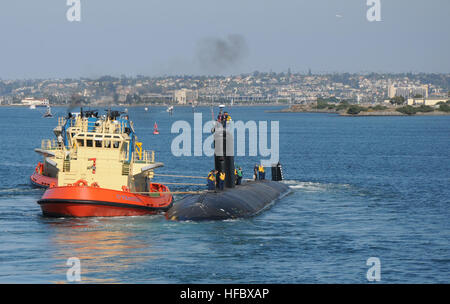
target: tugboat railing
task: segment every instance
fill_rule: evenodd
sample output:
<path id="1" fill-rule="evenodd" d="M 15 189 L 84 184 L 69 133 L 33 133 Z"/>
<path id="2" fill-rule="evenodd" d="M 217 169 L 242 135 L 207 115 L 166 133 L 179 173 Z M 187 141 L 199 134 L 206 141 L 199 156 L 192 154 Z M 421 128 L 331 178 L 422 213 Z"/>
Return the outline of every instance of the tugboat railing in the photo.
<path id="1" fill-rule="evenodd" d="M 63 126 L 65 125 L 66 121 L 65 117 L 58 117 L 58 126 Z"/>
<path id="2" fill-rule="evenodd" d="M 62 149 L 62 146 L 59 145 L 56 140 L 45 139 L 41 141 L 41 149 L 46 150 L 53 150 Z"/>
<path id="3" fill-rule="evenodd" d="M 155 152 L 153 151 L 149 151 L 143 150 L 141 155 L 140 157 L 138 153 L 133 153 L 133 161 L 136 163 L 154 163 L 155 159 Z"/>

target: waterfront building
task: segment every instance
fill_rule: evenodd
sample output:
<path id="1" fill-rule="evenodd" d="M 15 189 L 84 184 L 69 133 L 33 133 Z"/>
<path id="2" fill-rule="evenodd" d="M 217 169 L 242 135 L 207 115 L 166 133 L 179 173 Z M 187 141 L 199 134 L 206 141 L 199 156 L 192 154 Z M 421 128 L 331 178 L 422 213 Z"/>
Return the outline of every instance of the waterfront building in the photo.
<path id="1" fill-rule="evenodd" d="M 440 102 L 445 102 L 450 99 L 448 98 L 439 98 L 432 97 L 428 98 L 408 98 L 407 100 L 407 104 L 410 105 L 421 105 L 434 106 Z"/>
<path id="2" fill-rule="evenodd" d="M 39 99 L 31 97 L 32 98 L 25 98 L 21 100 L 22 105 L 31 106 L 31 105 L 38 106 L 45 106 L 49 105 L 49 100 L 45 98 Z"/>
<path id="3" fill-rule="evenodd" d="M 413 97 L 419 95 L 423 96 L 425 98 L 429 97 L 428 96 L 429 89 L 428 85 L 414 86 L 401 87 L 397 87 L 393 85 L 390 85 L 388 89 L 388 94 L 389 98 L 392 98 L 396 96 L 402 96 L 405 98 Z"/>
<path id="4" fill-rule="evenodd" d="M 174 93 L 174 100 L 179 104 L 185 104 L 190 103 L 194 104 L 197 102 L 198 98 L 198 92 L 193 90 L 182 88 L 184 89 L 178 90 L 177 89 Z"/>

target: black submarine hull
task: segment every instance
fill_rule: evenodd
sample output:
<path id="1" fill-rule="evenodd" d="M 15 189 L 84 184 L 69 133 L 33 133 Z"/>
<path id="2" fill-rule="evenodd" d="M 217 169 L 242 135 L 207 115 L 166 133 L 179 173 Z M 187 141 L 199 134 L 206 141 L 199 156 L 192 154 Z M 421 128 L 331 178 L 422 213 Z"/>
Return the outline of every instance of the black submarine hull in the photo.
<path id="1" fill-rule="evenodd" d="M 202 194 L 189 195 L 184 197 L 173 205 L 167 212 L 166 216 L 168 220 L 187 221 L 222 220 L 252 217 L 265 209 L 278 199 L 289 192 L 289 187 L 281 182 L 266 180 L 259 180 L 247 182 L 234 188 L 226 188 L 222 191 L 209 191 Z"/>

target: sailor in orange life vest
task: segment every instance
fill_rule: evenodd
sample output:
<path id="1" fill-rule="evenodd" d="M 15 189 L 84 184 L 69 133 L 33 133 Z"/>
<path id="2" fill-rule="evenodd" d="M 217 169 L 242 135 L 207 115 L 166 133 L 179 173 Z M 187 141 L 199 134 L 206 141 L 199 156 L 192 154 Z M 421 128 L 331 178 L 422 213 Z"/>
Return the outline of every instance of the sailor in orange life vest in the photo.
<path id="1" fill-rule="evenodd" d="M 264 180 L 265 178 L 265 174 L 264 167 L 261 165 L 259 165 L 258 170 L 259 174 L 259 178 L 260 180 Z"/>
<path id="2" fill-rule="evenodd" d="M 219 174 L 219 180 L 218 178 L 219 184 L 219 188 L 220 190 L 224 190 L 225 174 L 225 173 L 220 171 Z"/>
<path id="3" fill-rule="evenodd" d="M 208 190 L 215 190 L 216 177 L 217 171 L 213 170 L 211 170 L 207 178 L 208 184 Z"/>

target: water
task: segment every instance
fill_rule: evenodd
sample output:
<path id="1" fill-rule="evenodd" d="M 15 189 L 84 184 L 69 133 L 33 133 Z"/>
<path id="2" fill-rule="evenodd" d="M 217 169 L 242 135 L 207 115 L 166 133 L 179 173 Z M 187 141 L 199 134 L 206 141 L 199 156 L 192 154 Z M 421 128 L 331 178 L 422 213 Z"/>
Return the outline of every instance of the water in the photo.
<path id="1" fill-rule="evenodd" d="M 286 179 L 293 192 L 258 216 L 250 219 L 210 222 L 171 222 L 160 216 L 74 219 L 53 219 L 43 217 L 37 202 L 43 191 L 29 186 L 29 177 L 40 158 L 33 150 L 43 138 L 50 138 L 57 119 L 43 119 L 39 110 L 4 108 L 0 110 L 1 149 L 0 222 L 0 283 L 43 283 L 66 282 L 67 258 L 77 257 L 81 260 L 82 282 L 163 283 L 366 283 L 368 257 L 378 257 L 381 262 L 381 283 L 449 283 L 450 273 L 449 230 L 450 204 L 450 117 L 341 117 L 325 114 L 308 114 L 266 113 L 264 107 L 235 107 L 230 110 L 234 120 L 280 120 L 280 156 Z M 176 107 L 173 116 L 169 116 L 162 107 L 150 108 L 148 113 L 141 108 L 129 108 L 129 113 L 135 124 L 136 130 L 146 149 L 154 149 L 158 160 L 167 165 L 158 172 L 192 175 L 207 174 L 213 161 L 206 157 L 173 157 L 170 152 L 170 143 L 177 134 L 170 134 L 170 127 L 175 120 L 192 121 L 193 116 L 191 107 Z M 243 168 L 247 178 L 258 157 L 236 159 Z M 211 118 L 210 108 L 198 108 L 202 112 L 204 121 Z M 156 120 L 161 134 L 157 136 L 151 134 Z M 55 107 L 54 112 L 61 115 L 66 109 Z"/>

